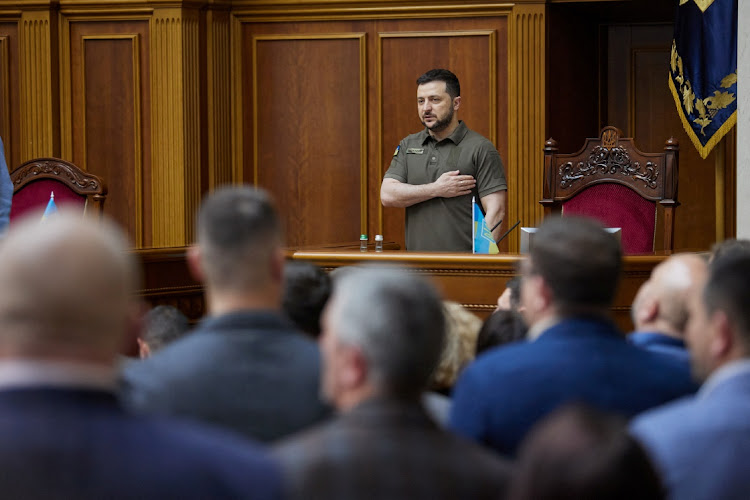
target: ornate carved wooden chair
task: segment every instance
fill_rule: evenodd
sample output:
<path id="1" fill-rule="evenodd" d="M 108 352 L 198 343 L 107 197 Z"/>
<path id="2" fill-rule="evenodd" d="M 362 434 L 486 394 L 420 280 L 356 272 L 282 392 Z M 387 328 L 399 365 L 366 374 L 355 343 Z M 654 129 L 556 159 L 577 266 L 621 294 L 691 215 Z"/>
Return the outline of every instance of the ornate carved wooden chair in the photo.
<path id="1" fill-rule="evenodd" d="M 543 198 L 540 202 L 545 208 L 545 216 L 553 213 L 587 215 L 598 219 L 607 227 L 620 227 L 623 250 L 626 254 L 648 253 L 657 250 L 673 250 L 674 210 L 677 205 L 678 156 L 679 146 L 674 138 L 667 139 L 663 153 L 644 153 L 636 148 L 632 138 L 623 138 L 620 130 L 608 125 L 602 129 L 599 138 L 588 138 L 579 152 L 572 154 L 558 154 L 557 144 L 552 138 L 545 142 L 545 177 Z"/>
<path id="2" fill-rule="evenodd" d="M 98 217 L 102 212 L 107 193 L 107 187 L 101 178 L 82 170 L 72 163 L 56 158 L 39 158 L 25 162 L 10 173 L 11 180 L 14 187 L 14 191 L 10 217 L 11 221 L 27 212 L 34 211 L 43 211 L 50 199 L 50 194 L 54 192 L 54 199 L 57 207 L 79 207 L 84 215 L 94 214 Z"/>

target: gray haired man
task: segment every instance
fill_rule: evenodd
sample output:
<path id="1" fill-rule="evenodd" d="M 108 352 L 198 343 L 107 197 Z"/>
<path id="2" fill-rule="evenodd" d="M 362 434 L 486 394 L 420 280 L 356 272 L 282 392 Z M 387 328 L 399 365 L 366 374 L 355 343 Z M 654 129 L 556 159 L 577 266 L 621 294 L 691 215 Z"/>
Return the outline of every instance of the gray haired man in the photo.
<path id="1" fill-rule="evenodd" d="M 432 286 L 406 271 L 387 268 L 354 269 L 334 283 L 334 293 L 324 312 L 322 344 L 323 362 L 322 390 L 325 396 L 342 414 L 338 419 L 283 443 L 275 450 L 284 465 L 290 498 L 369 499 L 381 498 L 444 499 L 469 498 L 476 499 L 500 498 L 509 475 L 509 465 L 475 446 L 441 430 L 428 418 L 420 404 L 420 396 L 439 360 L 445 328 L 440 299 Z"/>

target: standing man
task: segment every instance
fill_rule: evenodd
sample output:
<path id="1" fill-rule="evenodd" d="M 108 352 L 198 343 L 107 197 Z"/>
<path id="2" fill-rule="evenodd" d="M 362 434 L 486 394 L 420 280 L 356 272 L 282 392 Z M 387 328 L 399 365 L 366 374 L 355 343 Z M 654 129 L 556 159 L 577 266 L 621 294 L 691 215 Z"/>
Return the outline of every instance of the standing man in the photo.
<path id="1" fill-rule="evenodd" d="M 500 155 L 490 141 L 469 129 L 457 116 L 461 101 L 459 80 L 453 73 L 444 69 L 432 69 L 417 79 L 418 114 L 425 129 L 402 140 L 396 149 L 390 166 L 381 185 L 381 201 L 384 207 L 406 207 L 406 249 L 414 251 L 472 251 L 472 196 L 477 198 L 486 214 L 485 219 L 490 229 L 497 226 L 492 235 L 496 241 L 502 233 L 499 224 L 505 213 L 507 184 Z"/>

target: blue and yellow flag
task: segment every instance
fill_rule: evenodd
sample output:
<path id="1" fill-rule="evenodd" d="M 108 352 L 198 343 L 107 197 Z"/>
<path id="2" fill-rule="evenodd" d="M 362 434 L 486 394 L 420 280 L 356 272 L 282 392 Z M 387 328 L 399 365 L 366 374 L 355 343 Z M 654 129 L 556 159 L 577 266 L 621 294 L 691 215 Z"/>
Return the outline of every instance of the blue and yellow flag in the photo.
<path id="1" fill-rule="evenodd" d="M 57 213 L 57 209 L 56 205 L 54 201 L 54 193 L 51 191 L 51 195 L 41 220 L 43 221 L 47 219 L 52 215 Z"/>
<path id="2" fill-rule="evenodd" d="M 669 85 L 685 130 L 702 157 L 706 158 L 713 148 L 736 123 L 737 115 L 737 50 L 738 0 L 679 0 L 670 63 Z"/>
<path id="3" fill-rule="evenodd" d="M 472 199 L 473 213 L 472 235 L 473 241 L 473 254 L 498 254 L 499 250 L 486 223 L 484 215 L 481 209 L 473 197 Z"/>

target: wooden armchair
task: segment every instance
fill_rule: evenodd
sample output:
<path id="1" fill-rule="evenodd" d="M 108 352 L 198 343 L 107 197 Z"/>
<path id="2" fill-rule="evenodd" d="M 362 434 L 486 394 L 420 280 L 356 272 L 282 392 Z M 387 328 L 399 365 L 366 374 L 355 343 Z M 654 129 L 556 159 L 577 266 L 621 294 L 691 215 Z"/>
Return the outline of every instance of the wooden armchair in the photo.
<path id="1" fill-rule="evenodd" d="M 34 211 L 43 211 L 50 198 L 50 194 L 54 192 L 55 203 L 58 208 L 76 206 L 81 208 L 83 215 L 92 214 L 101 216 L 107 193 L 107 187 L 101 178 L 86 172 L 70 162 L 55 158 L 40 158 L 27 161 L 12 171 L 10 175 L 14 190 L 10 217 L 11 221 L 27 212 Z"/>
<path id="2" fill-rule="evenodd" d="M 622 132 L 614 126 L 603 127 L 599 138 L 588 138 L 579 152 L 572 154 L 559 154 L 556 141 L 549 139 L 545 144 L 545 176 L 543 198 L 540 202 L 545 208 L 545 215 L 556 213 L 563 215 L 587 215 L 598 219 L 607 227 L 620 227 L 624 254 L 650 253 L 656 250 L 673 250 L 674 209 L 679 205 L 677 201 L 678 157 L 679 146 L 674 138 L 667 139 L 663 153 L 644 153 L 636 148 L 632 138 L 622 138 Z"/>

